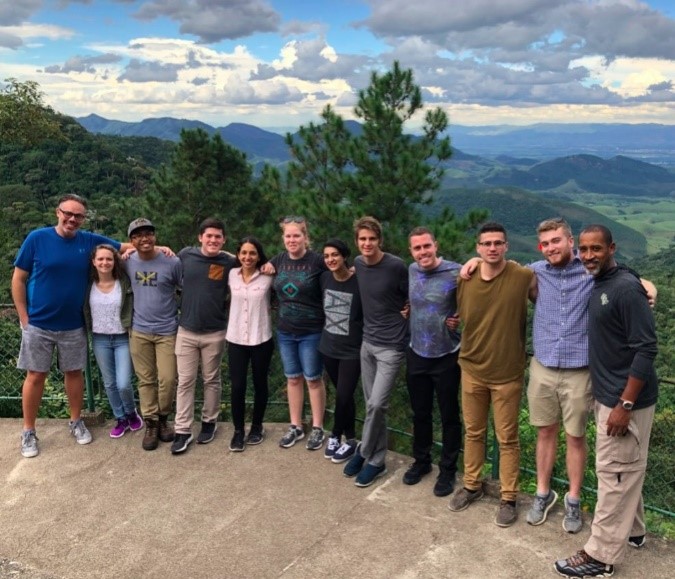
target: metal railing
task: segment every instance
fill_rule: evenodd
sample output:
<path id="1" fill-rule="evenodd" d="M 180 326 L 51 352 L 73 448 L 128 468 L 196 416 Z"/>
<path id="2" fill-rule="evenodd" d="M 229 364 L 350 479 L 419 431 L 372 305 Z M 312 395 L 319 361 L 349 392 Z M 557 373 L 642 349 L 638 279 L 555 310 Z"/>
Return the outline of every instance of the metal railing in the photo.
<path id="1" fill-rule="evenodd" d="M 673 433 L 675 429 L 675 382 L 669 379 L 660 379 L 661 390 L 651 437 L 648 469 L 643 492 L 646 508 L 671 520 L 675 520 L 675 454 L 672 450 Z M 21 339 L 21 334 L 14 310 L 0 305 L 0 417 L 21 416 L 21 390 L 24 373 L 15 367 Z M 412 414 L 402 371 L 391 397 L 388 415 L 391 449 L 406 454 L 412 454 Z M 520 418 L 522 488 L 523 492 L 534 492 L 536 429 L 530 425 L 525 397 L 523 397 Z M 288 414 L 285 381 L 278 356 L 274 355 L 270 376 L 270 396 L 266 422 L 287 422 Z M 68 417 L 68 407 L 60 371 L 53 369 L 47 380 L 40 412 L 41 417 Z M 100 408 L 108 418 L 112 416 L 98 369 L 91 354 L 86 376 L 86 405 L 90 412 Z M 589 510 L 594 505 L 597 483 L 594 466 L 595 425 L 591 423 L 588 430 L 589 453 L 585 478 L 584 501 Z M 498 480 L 498 450 L 495 436 L 491 430 L 488 436 L 486 474 Z M 552 480 L 564 490 L 567 484 L 563 442 L 559 447 Z M 227 421 L 231 419 L 229 399 L 230 388 L 225 361 L 223 367 L 223 391 L 220 420 Z M 330 424 L 334 397 L 334 387 L 328 386 L 327 419 Z M 358 420 L 362 422 L 365 412 L 361 390 L 357 389 Z M 201 411 L 201 387 L 198 381 L 196 396 L 196 414 Z M 432 450 L 438 459 L 440 443 Z M 440 441 L 440 431 L 436 431 L 435 439 Z M 441 424 L 436 414 L 434 424 Z"/>

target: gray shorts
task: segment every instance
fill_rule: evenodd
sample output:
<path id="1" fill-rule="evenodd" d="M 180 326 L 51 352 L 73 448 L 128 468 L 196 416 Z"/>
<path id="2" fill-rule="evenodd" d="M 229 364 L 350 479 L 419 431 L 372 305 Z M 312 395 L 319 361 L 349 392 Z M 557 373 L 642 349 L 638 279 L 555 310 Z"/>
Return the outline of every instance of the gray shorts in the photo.
<path id="1" fill-rule="evenodd" d="M 87 355 L 87 340 L 86 333 L 84 328 L 66 331 L 53 331 L 41 329 L 29 324 L 22 329 L 22 337 L 20 351 L 17 365 L 19 369 L 37 372 L 50 372 L 54 351 L 55 347 L 57 351 L 59 369 L 63 372 L 85 369 Z"/>

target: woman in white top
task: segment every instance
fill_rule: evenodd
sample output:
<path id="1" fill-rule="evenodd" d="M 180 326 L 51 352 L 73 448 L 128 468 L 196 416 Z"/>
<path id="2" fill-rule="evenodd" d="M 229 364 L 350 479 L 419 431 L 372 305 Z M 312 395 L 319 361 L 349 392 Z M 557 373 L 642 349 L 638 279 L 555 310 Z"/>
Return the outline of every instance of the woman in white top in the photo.
<path id="1" fill-rule="evenodd" d="M 229 317 L 226 338 L 228 349 L 228 362 L 231 385 L 231 399 L 232 417 L 235 431 L 229 447 L 231 451 L 239 452 L 244 450 L 246 444 L 254 445 L 262 442 L 264 438 L 263 420 L 268 400 L 268 375 L 274 347 L 271 319 L 271 301 L 273 277 L 261 274 L 260 269 L 267 261 L 262 245 L 255 237 L 247 236 L 240 241 L 235 253 L 240 267 L 232 268 L 229 274 L 229 282 L 231 297 Z M 254 392 L 254 401 L 251 426 L 247 437 L 244 430 L 245 416 L 245 401 L 248 367 L 250 361 Z"/>
<path id="2" fill-rule="evenodd" d="M 133 307 L 133 295 L 129 279 L 123 270 L 119 256 L 114 247 L 104 244 L 96 247 L 92 253 L 91 284 L 85 297 L 84 314 L 87 327 L 92 335 L 92 346 L 116 423 L 110 433 L 111 438 L 119 438 L 129 430 L 135 431 L 143 428 L 143 422 L 136 410 L 132 381 L 133 369 L 129 349 L 129 340 L 128 331 L 130 327 Z"/>

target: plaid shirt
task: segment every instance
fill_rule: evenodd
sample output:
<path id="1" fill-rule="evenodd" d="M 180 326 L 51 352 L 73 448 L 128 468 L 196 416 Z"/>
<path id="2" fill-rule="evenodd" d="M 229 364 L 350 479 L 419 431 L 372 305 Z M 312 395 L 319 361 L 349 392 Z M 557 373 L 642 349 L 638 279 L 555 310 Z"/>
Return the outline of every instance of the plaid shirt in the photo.
<path id="1" fill-rule="evenodd" d="M 538 295 L 535 307 L 533 325 L 533 335 L 534 355 L 542 365 L 552 368 L 582 368 L 588 366 L 588 305 L 594 278 L 587 273 L 577 255 L 564 267 L 554 267 L 544 260 L 529 265 L 537 275 Z"/>

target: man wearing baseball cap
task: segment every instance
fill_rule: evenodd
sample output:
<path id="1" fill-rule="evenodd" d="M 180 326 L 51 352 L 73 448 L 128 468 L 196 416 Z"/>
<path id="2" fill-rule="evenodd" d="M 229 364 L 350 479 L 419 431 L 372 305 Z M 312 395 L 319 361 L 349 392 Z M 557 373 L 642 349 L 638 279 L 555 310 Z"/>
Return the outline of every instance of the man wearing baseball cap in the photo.
<path id="1" fill-rule="evenodd" d="M 177 375 L 176 362 L 174 350 L 178 323 L 177 310 L 177 297 L 182 281 L 182 270 L 180 261 L 177 257 L 164 255 L 156 246 L 156 230 L 152 222 L 145 218 L 138 218 L 131 222 L 128 228 L 128 236 L 136 251 L 126 263 L 127 272 L 131 280 L 134 299 L 132 326 L 130 333 L 130 350 L 137 377 L 141 412 L 146 423 L 146 431 L 142 444 L 145 450 L 157 449 L 159 441 L 170 442 L 174 439 L 174 430 L 167 420 L 173 405 Z"/>

